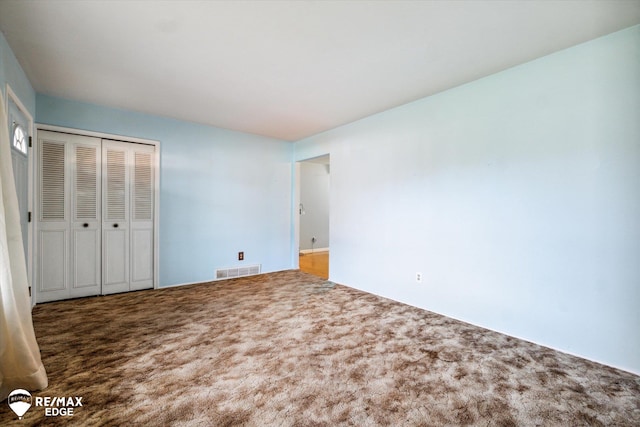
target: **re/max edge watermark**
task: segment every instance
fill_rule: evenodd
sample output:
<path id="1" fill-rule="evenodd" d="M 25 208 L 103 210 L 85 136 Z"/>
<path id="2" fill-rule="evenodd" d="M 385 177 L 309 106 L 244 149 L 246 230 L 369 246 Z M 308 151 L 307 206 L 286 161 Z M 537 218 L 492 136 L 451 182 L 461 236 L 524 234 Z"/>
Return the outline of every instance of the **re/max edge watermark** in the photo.
<path id="1" fill-rule="evenodd" d="M 59 397 L 45 396 L 39 396 L 33 397 L 27 390 L 21 389 L 17 389 L 9 394 L 7 402 L 9 406 L 18 417 L 19 419 L 23 419 L 24 415 L 32 406 L 44 408 L 44 414 L 46 417 L 73 416 L 76 409 L 83 406 L 82 400 L 83 396 L 63 396 Z"/>

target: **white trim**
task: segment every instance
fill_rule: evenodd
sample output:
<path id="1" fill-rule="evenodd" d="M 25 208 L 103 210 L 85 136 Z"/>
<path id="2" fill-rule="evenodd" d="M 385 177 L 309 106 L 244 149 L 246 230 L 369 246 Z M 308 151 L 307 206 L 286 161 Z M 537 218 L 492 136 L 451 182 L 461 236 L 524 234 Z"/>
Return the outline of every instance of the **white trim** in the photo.
<path id="1" fill-rule="evenodd" d="M 298 269 L 285 268 L 286 269 L 263 272 L 253 275 L 236 277 L 221 279 L 212 278 L 212 279 L 202 281 L 190 282 L 176 284 L 166 285 L 157 289 L 164 289 L 176 287 L 195 285 L 204 284 L 213 284 L 218 285 L 222 282 L 234 280 L 251 277 L 256 277 L 264 275 L 270 274 L 287 271 L 294 271 Z"/>
<path id="2" fill-rule="evenodd" d="M 37 134 L 40 130 L 66 133 L 71 134 L 125 142 L 142 144 L 154 146 L 155 177 L 154 198 L 154 279 L 153 289 L 159 289 L 159 217 L 160 175 L 160 141 L 135 137 L 91 131 L 79 129 L 36 123 L 35 126 L 35 134 L 33 137 L 33 148 L 32 157 L 35 158 L 39 153 L 37 152 L 38 146 L 37 142 L 38 138 Z M 32 212 L 32 223 L 36 225 L 39 212 L 36 211 L 37 205 L 36 203 Z M 32 178 L 34 183 L 37 182 L 36 169 L 33 169 Z M 38 253 L 34 252 L 32 259 L 36 259 Z M 35 302 L 35 291 L 32 292 Z"/>
<path id="3" fill-rule="evenodd" d="M 304 254 L 316 253 L 321 252 L 329 252 L 329 247 L 325 247 L 327 248 L 322 248 L 306 249 L 300 250 L 299 253 Z"/>
<path id="4" fill-rule="evenodd" d="M 303 254 L 312 252 L 312 250 L 305 249 L 304 250 L 300 249 L 300 214 L 299 212 L 301 196 L 301 182 L 300 163 L 323 156 L 332 156 L 329 152 L 312 157 L 296 160 L 294 161 L 295 165 L 293 170 L 294 178 L 294 187 L 293 194 L 294 204 L 292 212 L 293 218 L 293 236 L 296 252 L 293 252 L 294 247 L 292 245 L 292 264 L 295 269 L 299 269 L 299 254 Z M 330 248 L 319 248 L 313 250 L 313 252 L 328 251 Z M 331 241 L 331 224 L 329 226 L 329 238 Z M 331 180 L 329 180 L 330 191 L 331 191 Z M 331 212 L 329 215 L 329 221 L 331 222 Z M 332 280 L 330 276 L 328 280 Z M 329 209 L 331 210 L 331 205 Z"/>
<path id="5" fill-rule="evenodd" d="M 293 222 L 293 244 L 291 248 L 292 265 L 294 269 L 299 269 L 300 236 L 300 199 L 301 195 L 300 186 L 300 171 L 301 167 L 299 162 L 295 162 L 293 167 L 294 179 L 293 195 L 294 203 L 292 214 Z"/>
<path id="6" fill-rule="evenodd" d="M 213 283 L 215 282 L 216 284 L 222 281 L 222 280 L 211 279 L 209 280 L 193 282 L 190 282 L 174 284 L 166 285 L 159 288 L 157 289 L 165 289 L 184 286 L 196 285 L 201 284 Z"/>
<path id="7" fill-rule="evenodd" d="M 154 228 L 153 232 L 154 236 L 154 289 L 159 288 L 159 253 L 160 249 L 159 242 L 159 232 L 160 192 L 160 142 L 155 140 L 154 148 L 154 164 L 156 172 L 155 174 L 154 191 Z"/>
<path id="8" fill-rule="evenodd" d="M 30 124 L 30 128 L 34 127 L 33 126 L 33 119 L 31 115 L 28 110 L 19 98 L 12 89 L 8 82 L 6 85 L 7 95 L 6 105 L 7 109 L 7 116 L 8 112 L 9 96 L 13 100 L 23 113 L 28 117 Z"/>
<path id="9" fill-rule="evenodd" d="M 160 141 L 135 137 L 91 131 L 80 129 L 64 127 L 59 126 L 36 123 L 37 130 L 45 130 L 72 134 L 77 135 L 101 138 L 102 139 L 107 139 L 126 142 L 130 142 L 158 146 L 160 145 Z"/>
<path id="10" fill-rule="evenodd" d="M 34 226 L 35 222 L 32 215 L 32 221 L 27 224 L 27 267 L 27 278 L 31 291 L 31 305 L 35 307 L 35 291 L 33 270 L 34 266 L 33 259 L 35 246 L 33 241 L 35 234 Z M 9 99 L 11 99 L 26 117 L 29 123 L 28 125 L 27 134 L 33 138 L 34 134 L 34 121 L 32 116 L 21 100 L 13 90 L 8 82 L 6 85 L 6 107 L 7 121 L 9 124 Z M 27 212 L 33 212 L 34 188 L 35 181 L 32 178 L 35 165 L 33 158 L 33 151 L 29 152 L 29 147 L 27 147 L 27 188 Z M 10 145 L 12 136 L 10 130 Z"/>

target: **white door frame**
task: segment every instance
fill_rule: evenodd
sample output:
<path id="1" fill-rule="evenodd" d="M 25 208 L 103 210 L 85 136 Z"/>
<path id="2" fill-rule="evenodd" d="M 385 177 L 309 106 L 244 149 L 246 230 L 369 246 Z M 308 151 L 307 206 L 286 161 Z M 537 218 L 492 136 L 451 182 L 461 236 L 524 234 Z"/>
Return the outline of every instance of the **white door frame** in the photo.
<path id="1" fill-rule="evenodd" d="M 33 239 L 35 235 L 33 227 L 34 222 L 32 214 L 31 220 L 27 225 L 27 246 L 26 250 L 27 256 L 26 260 L 27 266 L 27 278 L 31 291 L 31 302 L 32 308 L 35 304 L 35 289 L 33 279 Z M 6 106 L 7 121 L 9 124 L 9 100 L 15 103 L 27 119 L 28 123 L 28 127 L 27 131 L 29 136 L 33 139 L 34 133 L 34 123 L 33 118 L 24 104 L 16 94 L 8 83 L 6 85 Z M 32 178 L 34 169 L 33 156 L 33 150 L 28 147 L 27 163 L 28 173 L 27 183 L 28 191 L 27 198 L 28 212 L 33 212 L 34 182 Z M 11 131 L 10 133 L 10 145 L 12 138 Z"/>
<path id="2" fill-rule="evenodd" d="M 307 158 L 296 160 L 294 162 L 293 170 L 295 183 L 293 196 L 294 210 L 293 215 L 294 221 L 294 226 L 293 239 L 295 247 L 295 251 L 292 255 L 292 262 L 295 269 L 299 269 L 300 239 L 300 231 L 301 187 L 301 178 L 300 163 L 308 162 L 321 157 L 330 156 L 330 153 L 326 153 Z M 328 230 L 331 234 L 331 225 Z"/>
<path id="3" fill-rule="evenodd" d="M 154 215 L 153 219 L 154 223 L 153 227 L 154 249 L 154 282 L 153 286 L 156 290 L 159 285 L 159 203 L 160 181 L 160 141 L 140 138 L 100 132 L 89 131 L 72 128 L 51 125 L 36 123 L 33 147 L 30 163 L 39 155 L 38 137 L 37 132 L 41 130 L 46 131 L 53 131 L 67 133 L 71 134 L 125 142 L 145 144 L 154 146 L 154 167 L 156 172 L 154 178 Z M 37 169 L 30 164 L 30 189 L 33 189 L 33 183 L 38 182 Z M 30 256 L 31 266 L 38 265 L 36 262 L 39 255 L 36 246 L 31 245 L 33 250 Z M 39 218 L 38 203 L 32 205 L 32 224 L 37 224 L 36 218 Z M 33 270 L 32 278 L 36 279 L 37 270 Z M 34 288 L 33 297 L 34 302 L 37 289 Z M 32 235 L 39 230 L 34 229 Z"/>

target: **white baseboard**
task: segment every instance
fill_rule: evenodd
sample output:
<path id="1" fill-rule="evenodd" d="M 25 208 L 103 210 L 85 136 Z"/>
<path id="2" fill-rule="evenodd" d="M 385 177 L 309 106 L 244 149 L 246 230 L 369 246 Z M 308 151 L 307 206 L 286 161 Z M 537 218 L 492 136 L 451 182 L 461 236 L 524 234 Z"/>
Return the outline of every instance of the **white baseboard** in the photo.
<path id="1" fill-rule="evenodd" d="M 158 287 L 153 289 L 163 289 L 168 288 L 185 286 L 216 282 L 220 282 L 220 281 L 236 279 L 238 277 L 232 277 L 234 278 L 220 279 L 212 278 L 208 280 L 202 280 L 194 282 L 171 284 L 163 286 Z M 288 271 L 293 269 L 291 268 L 286 268 L 281 270 L 263 271 L 257 274 L 250 276 L 241 276 L 241 278 L 248 277 L 254 277 L 267 274 L 280 272 L 283 271 Z"/>
<path id="2" fill-rule="evenodd" d="M 329 251 L 329 247 L 327 247 L 325 248 L 304 249 L 301 249 L 298 253 L 305 254 L 320 252 L 327 252 Z"/>

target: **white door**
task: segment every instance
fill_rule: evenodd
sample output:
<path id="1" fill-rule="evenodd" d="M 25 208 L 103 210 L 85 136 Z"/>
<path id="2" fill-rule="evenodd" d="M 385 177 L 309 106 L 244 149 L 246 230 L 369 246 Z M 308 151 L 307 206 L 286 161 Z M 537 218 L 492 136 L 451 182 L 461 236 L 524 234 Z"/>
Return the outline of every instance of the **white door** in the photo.
<path id="1" fill-rule="evenodd" d="M 72 164 L 71 203 L 72 212 L 71 233 L 71 257 L 72 287 L 70 297 L 97 295 L 101 293 L 101 198 L 101 153 L 100 140 L 96 138 L 81 137 L 80 141 L 72 142 L 71 147 L 70 160 Z"/>
<path id="2" fill-rule="evenodd" d="M 38 194 L 39 200 L 38 239 L 37 302 L 41 302 L 95 295 L 101 292 L 101 254 L 100 168 L 101 160 L 100 139 L 54 132 L 40 131 L 38 135 L 39 160 L 38 164 L 39 176 Z"/>
<path id="3" fill-rule="evenodd" d="M 38 261 L 36 279 L 36 302 L 42 302 L 69 298 L 69 251 L 69 240 L 68 201 L 66 196 L 69 192 L 69 181 L 66 177 L 67 151 L 65 141 L 57 135 L 43 132 L 38 133 L 38 145 L 39 157 L 38 161 L 39 179 L 38 191 L 39 201 L 39 211 L 37 239 Z"/>
<path id="4" fill-rule="evenodd" d="M 103 242 L 103 251 L 102 256 L 103 270 L 102 293 L 107 294 L 130 291 L 129 279 L 130 251 L 129 232 L 130 206 L 130 172 L 131 154 L 128 143 L 103 140 L 102 148 L 103 158 L 103 220 L 102 224 Z"/>
<path id="5" fill-rule="evenodd" d="M 154 147 L 149 145 L 102 140 L 103 160 L 103 294 L 107 294 L 152 288 L 154 283 L 154 173 Z"/>
<path id="6" fill-rule="evenodd" d="M 131 212 L 130 231 L 131 253 L 131 267 L 130 290 L 136 290 L 153 288 L 154 278 L 154 188 L 154 147 L 140 144 L 130 144 L 133 155 L 131 186 Z"/>
<path id="7" fill-rule="evenodd" d="M 8 111 L 9 115 L 11 146 L 12 147 L 11 154 L 13 171 L 18 203 L 25 256 L 27 261 L 28 251 L 28 146 L 30 131 L 30 121 L 10 96 Z"/>

